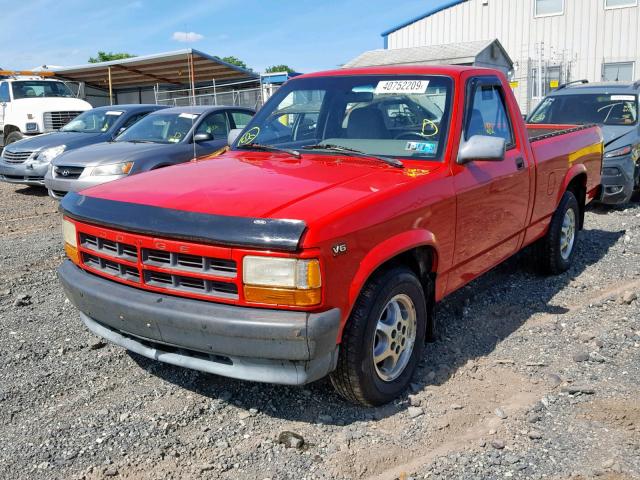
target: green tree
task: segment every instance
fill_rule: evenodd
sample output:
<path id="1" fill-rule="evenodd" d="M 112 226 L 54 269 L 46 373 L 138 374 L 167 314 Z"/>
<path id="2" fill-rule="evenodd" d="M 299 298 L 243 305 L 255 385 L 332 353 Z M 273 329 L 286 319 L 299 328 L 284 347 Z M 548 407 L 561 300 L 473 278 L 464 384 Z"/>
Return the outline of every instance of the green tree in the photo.
<path id="1" fill-rule="evenodd" d="M 88 61 L 90 63 L 97 63 L 110 61 L 123 59 L 135 57 L 137 55 L 126 53 L 116 53 L 110 52 L 98 51 L 97 56 L 95 57 L 90 57 Z"/>
<path id="2" fill-rule="evenodd" d="M 270 66 L 265 69 L 265 73 L 269 73 L 284 72 L 292 73 L 296 71 L 294 70 L 287 65 L 283 64 L 279 64 L 281 65 L 276 65 Z"/>
<path id="3" fill-rule="evenodd" d="M 227 63 L 246 69 L 248 68 L 245 62 L 233 56 L 226 56 L 221 58 L 221 60 Z"/>

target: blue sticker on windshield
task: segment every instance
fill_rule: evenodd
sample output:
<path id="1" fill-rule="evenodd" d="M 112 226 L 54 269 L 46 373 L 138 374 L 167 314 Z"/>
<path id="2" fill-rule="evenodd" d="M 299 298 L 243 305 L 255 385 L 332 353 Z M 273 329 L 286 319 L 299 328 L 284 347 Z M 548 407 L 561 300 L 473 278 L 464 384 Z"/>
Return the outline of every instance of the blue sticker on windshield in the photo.
<path id="1" fill-rule="evenodd" d="M 417 142 L 409 141 L 406 145 L 405 150 L 410 151 L 414 151 L 419 153 L 428 154 L 435 154 L 437 149 L 437 142 Z"/>

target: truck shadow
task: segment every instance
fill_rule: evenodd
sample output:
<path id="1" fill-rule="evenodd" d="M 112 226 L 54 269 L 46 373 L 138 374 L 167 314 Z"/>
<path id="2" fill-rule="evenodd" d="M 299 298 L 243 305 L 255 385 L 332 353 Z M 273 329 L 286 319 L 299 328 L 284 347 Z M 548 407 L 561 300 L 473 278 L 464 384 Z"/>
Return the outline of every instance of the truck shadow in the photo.
<path id="1" fill-rule="evenodd" d="M 33 186 L 25 186 L 15 189 L 15 193 L 23 195 L 41 197 L 48 197 L 48 193 L 47 189 L 43 187 Z"/>
<path id="2" fill-rule="evenodd" d="M 460 368 L 491 353 L 499 343 L 516 331 L 534 314 L 542 312 L 560 317 L 570 309 L 554 304 L 553 297 L 566 287 L 588 267 L 600 261 L 614 244 L 624 235 L 624 231 L 613 232 L 597 230 L 586 230 L 581 233 L 581 244 L 570 270 L 559 276 L 547 277 L 535 273 L 526 261 L 527 252 L 522 252 L 450 296 L 437 306 L 438 340 L 428 344 L 411 386 L 413 392 L 446 383 Z M 334 392 L 329 381 L 325 379 L 303 387 L 294 387 L 246 382 L 180 368 L 158 362 L 130 353 L 132 359 L 151 374 L 211 400 L 211 408 L 217 409 L 229 403 L 245 409 L 257 409 L 260 414 L 286 420 L 314 423 L 319 422 L 346 426 L 355 422 L 385 418 L 407 408 L 409 392 L 391 404 L 376 408 L 365 408 L 346 402 Z"/>

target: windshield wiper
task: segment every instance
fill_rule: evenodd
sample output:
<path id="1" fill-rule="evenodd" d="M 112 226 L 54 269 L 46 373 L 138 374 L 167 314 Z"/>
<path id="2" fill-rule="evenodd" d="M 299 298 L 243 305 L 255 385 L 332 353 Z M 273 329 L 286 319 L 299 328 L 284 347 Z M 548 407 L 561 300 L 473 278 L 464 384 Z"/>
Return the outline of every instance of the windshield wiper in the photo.
<path id="1" fill-rule="evenodd" d="M 256 143 L 247 143 L 245 144 L 239 145 L 235 148 L 242 149 L 252 149 L 266 151 L 278 152 L 285 153 L 294 157 L 298 159 L 302 159 L 302 155 L 297 150 L 282 148 L 280 148 L 273 146 Z"/>
<path id="2" fill-rule="evenodd" d="M 159 143 L 159 142 L 148 140 L 121 140 L 121 141 L 133 143 Z"/>
<path id="3" fill-rule="evenodd" d="M 349 155 L 365 158 L 370 158 L 378 160 L 397 168 L 404 168 L 404 164 L 400 160 L 393 158 L 384 156 L 374 155 L 355 149 L 334 144 L 317 144 L 313 145 L 308 145 L 301 148 L 304 150 L 323 150 L 333 152 L 343 153 Z"/>

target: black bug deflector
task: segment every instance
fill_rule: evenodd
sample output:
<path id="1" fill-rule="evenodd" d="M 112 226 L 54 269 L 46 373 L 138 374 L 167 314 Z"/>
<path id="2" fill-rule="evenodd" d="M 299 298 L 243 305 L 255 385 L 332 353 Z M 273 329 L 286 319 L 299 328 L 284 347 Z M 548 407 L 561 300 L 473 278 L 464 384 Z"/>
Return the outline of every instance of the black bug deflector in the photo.
<path id="1" fill-rule="evenodd" d="M 306 227 L 305 221 L 297 220 L 252 218 L 214 215 L 104 199 L 87 196 L 76 193 L 68 193 L 61 202 L 60 208 L 65 215 L 77 220 L 135 233 L 229 246 L 265 248 L 288 251 L 296 251 Z"/>

